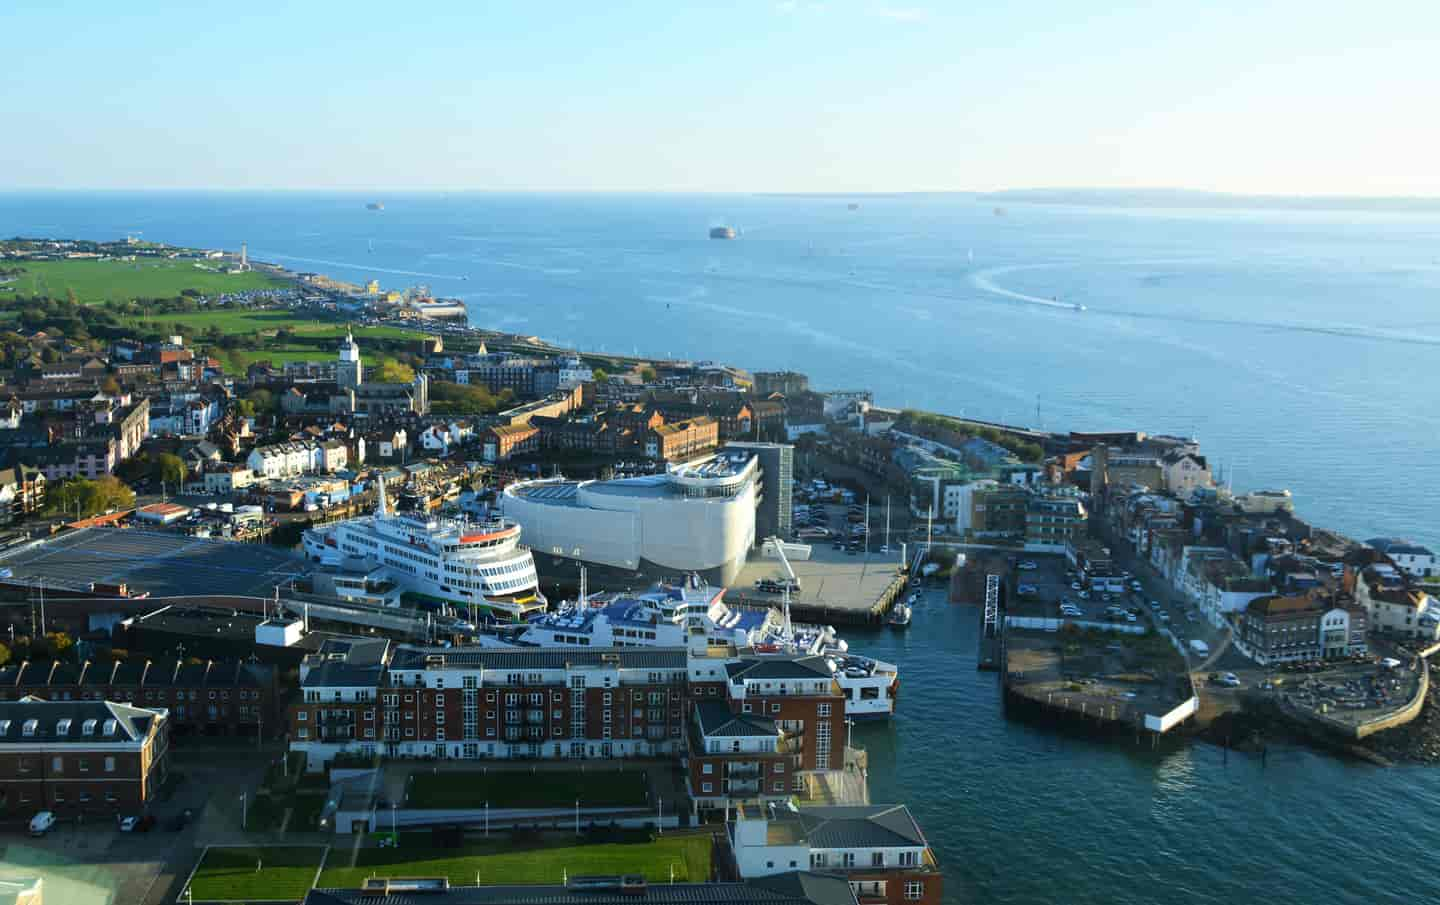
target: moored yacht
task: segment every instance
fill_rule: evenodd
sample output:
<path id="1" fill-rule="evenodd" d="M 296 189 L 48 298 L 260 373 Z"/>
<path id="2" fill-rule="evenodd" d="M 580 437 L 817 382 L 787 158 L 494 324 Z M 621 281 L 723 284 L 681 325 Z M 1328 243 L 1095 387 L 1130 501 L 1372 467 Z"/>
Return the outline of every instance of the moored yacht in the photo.
<path id="1" fill-rule="evenodd" d="M 831 626 L 788 625 L 781 611 L 732 608 L 724 602 L 724 588 L 709 586 L 693 575 L 681 585 L 659 584 L 645 591 L 587 595 L 582 587 L 579 601 L 561 603 L 554 611 L 532 618 L 525 626 L 503 627 L 480 643 L 493 646 L 580 647 L 688 646 L 695 653 L 717 653 L 729 648 L 752 650 L 759 655 L 823 655 L 846 698 L 846 715 L 851 719 L 887 718 L 893 714 L 899 684 L 897 666 L 852 653 Z"/>

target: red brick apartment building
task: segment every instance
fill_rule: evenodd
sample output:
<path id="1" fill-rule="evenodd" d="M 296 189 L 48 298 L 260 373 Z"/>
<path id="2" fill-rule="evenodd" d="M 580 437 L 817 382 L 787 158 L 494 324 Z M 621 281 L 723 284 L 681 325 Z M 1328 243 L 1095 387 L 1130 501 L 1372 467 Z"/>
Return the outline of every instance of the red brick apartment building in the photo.
<path id="1" fill-rule="evenodd" d="M 134 658 L 124 661 L 86 661 L 80 664 L 23 661 L 0 668 L 0 701 L 13 701 L 32 695 L 54 702 L 85 701 L 112 701 L 138 707 L 167 709 L 170 732 L 177 735 L 222 736 L 276 734 L 284 729 L 274 665 L 223 661 L 186 662 L 178 659 L 151 660 Z"/>
<path id="2" fill-rule="evenodd" d="M 25 817 L 47 809 L 61 816 L 81 814 L 111 815 L 144 812 L 168 773 L 169 723 L 166 711 L 103 701 L 46 701 L 32 696 L 0 703 L 0 814 Z"/>
<path id="3" fill-rule="evenodd" d="M 306 752 L 308 769 L 318 770 L 340 753 L 390 758 L 489 759 L 594 759 L 688 756 L 692 797 L 697 809 L 721 808 L 738 801 L 783 798 L 808 791 L 808 780 L 815 772 L 844 769 L 847 737 L 843 697 L 821 656 L 691 656 L 685 648 L 390 649 L 384 640 L 330 641 L 301 665 L 301 699 L 290 706 L 290 749 Z"/>

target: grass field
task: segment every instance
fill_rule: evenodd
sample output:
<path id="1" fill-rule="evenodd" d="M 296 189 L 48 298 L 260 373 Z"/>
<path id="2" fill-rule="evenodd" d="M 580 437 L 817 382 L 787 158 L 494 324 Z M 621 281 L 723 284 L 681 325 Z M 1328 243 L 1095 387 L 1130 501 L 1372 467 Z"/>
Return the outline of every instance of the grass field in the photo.
<path id="1" fill-rule="evenodd" d="M 488 801 L 491 808 L 544 807 L 572 807 L 578 798 L 582 807 L 638 807 L 647 805 L 646 774 L 642 771 L 628 772 L 595 770 L 582 773 L 578 771 L 546 771 L 533 775 L 508 771 L 471 771 L 434 774 L 414 774 L 408 796 L 409 806 L 417 808 L 482 808 Z"/>
<path id="2" fill-rule="evenodd" d="M 156 313 L 146 318 L 124 318 L 123 322 L 139 327 L 169 328 L 173 324 L 183 324 L 197 332 L 202 332 L 213 326 L 228 334 L 240 334 L 287 329 L 299 336 L 329 339 L 338 339 L 345 334 L 346 324 L 342 321 L 307 318 L 284 309 L 225 308 L 214 310 L 179 313 Z M 389 326 L 358 326 L 353 329 L 357 338 L 387 339 L 391 338 L 410 339 L 422 337 L 422 333 Z"/>
<path id="3" fill-rule="evenodd" d="M 73 289 L 81 302 L 125 301 L 136 298 L 173 298 L 186 289 L 193 289 L 207 295 L 286 286 L 284 282 L 260 272 L 226 274 L 213 269 L 200 269 L 195 261 L 141 259 L 135 262 L 86 260 L 22 262 L 18 264 L 25 272 L 12 282 L 0 284 L 0 299 L 12 294 L 36 295 L 41 294 L 63 299 L 68 289 Z M 214 262 L 206 262 L 205 266 L 214 268 Z"/>
<path id="4" fill-rule="evenodd" d="M 320 846 L 225 846 L 208 848 L 190 883 L 191 894 L 195 902 L 219 900 L 236 901 L 301 900 L 312 886 L 326 849 Z M 257 871 L 257 860 L 262 870 Z"/>
<path id="5" fill-rule="evenodd" d="M 711 847 L 710 836 L 662 836 L 652 841 L 632 844 L 612 843 L 588 845 L 568 844 L 516 847 L 505 841 L 444 850 L 408 844 L 404 837 L 399 848 L 363 848 L 356 851 L 356 866 L 347 868 L 349 853 L 333 853 L 318 884 L 321 888 L 358 886 L 368 877 L 448 877 L 453 885 L 474 885 L 478 873 L 481 884 L 559 884 L 565 876 L 643 874 L 653 882 L 668 882 L 673 867 L 675 881 L 702 882 L 710 878 Z"/>

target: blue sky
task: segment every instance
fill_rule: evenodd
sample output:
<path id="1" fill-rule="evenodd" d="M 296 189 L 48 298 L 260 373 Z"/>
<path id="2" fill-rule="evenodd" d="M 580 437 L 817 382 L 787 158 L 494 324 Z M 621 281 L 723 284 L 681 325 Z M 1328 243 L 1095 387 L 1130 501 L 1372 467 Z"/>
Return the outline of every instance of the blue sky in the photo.
<path id="1" fill-rule="evenodd" d="M 118 3 L 12 0 L 0 5 L 0 59 L 6 87 L 0 101 L 0 188 L 387 188 L 762 191 L 968 190 L 1042 186 L 1179 186 L 1226 191 L 1320 194 L 1440 194 L 1440 123 L 1435 114 L 1440 77 L 1440 5 L 1432 2 L 1158 2 L 874 3 L 858 0 L 758 2 L 464 2 Z"/>

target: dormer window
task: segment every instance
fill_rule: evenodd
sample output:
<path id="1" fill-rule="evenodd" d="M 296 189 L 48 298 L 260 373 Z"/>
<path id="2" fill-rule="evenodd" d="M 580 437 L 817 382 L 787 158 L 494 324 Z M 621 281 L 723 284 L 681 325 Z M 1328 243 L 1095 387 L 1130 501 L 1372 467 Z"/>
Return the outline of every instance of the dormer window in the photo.
<path id="1" fill-rule="evenodd" d="M 56 729 L 56 733 L 57 737 L 64 737 L 69 735 L 70 729 L 72 724 L 72 720 L 68 718 L 57 720 Z"/>
<path id="2" fill-rule="evenodd" d="M 118 725 L 117 721 L 113 719 L 108 719 L 104 721 L 103 728 L 103 734 L 108 737 L 112 737 L 117 734 Z"/>
<path id="3" fill-rule="evenodd" d="M 38 727 L 38 721 L 34 719 L 29 719 L 24 722 L 22 728 L 22 732 L 24 736 L 34 736 Z"/>

